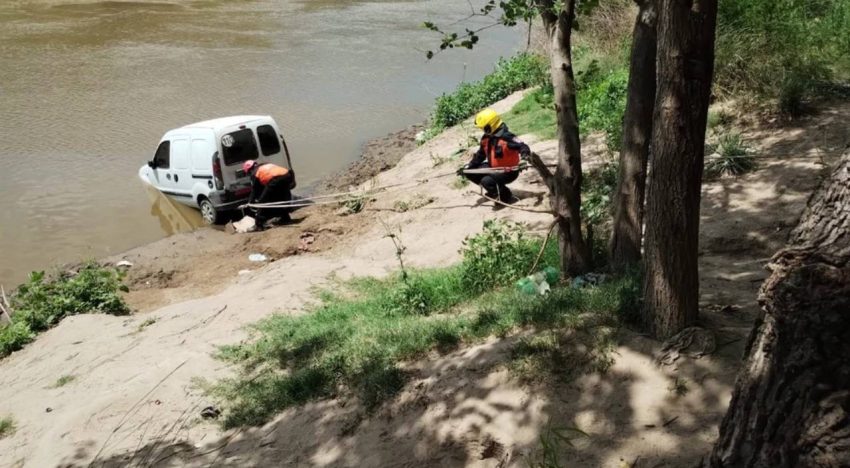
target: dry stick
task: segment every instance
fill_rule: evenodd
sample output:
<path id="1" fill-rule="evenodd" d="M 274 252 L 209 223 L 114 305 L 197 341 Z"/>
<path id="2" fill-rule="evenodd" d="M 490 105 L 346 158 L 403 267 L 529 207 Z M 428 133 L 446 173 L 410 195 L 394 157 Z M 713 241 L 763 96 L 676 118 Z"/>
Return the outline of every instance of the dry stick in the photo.
<path id="1" fill-rule="evenodd" d="M 187 414 L 192 414 L 196 408 L 201 404 L 197 402 L 194 407 L 191 408 L 187 406 L 180 415 L 168 429 L 158 434 L 155 439 L 155 443 L 151 447 L 146 455 L 139 460 L 139 466 L 145 466 L 145 464 L 153 455 L 158 447 L 171 432 L 182 422 L 178 430 L 178 434 L 182 427 L 182 425 L 185 424 L 184 415 L 188 421 L 188 417 Z M 172 442 L 177 439 L 175 437 Z"/>
<path id="2" fill-rule="evenodd" d="M 543 254 L 546 247 L 547 243 L 554 228 L 557 224 L 557 219 L 551 223 L 546 235 L 543 243 L 533 264 L 528 274 L 529 276 L 533 273 L 537 266 Z"/>
<path id="3" fill-rule="evenodd" d="M 244 429 L 240 428 L 238 431 L 228 436 L 224 443 L 210 450 L 192 455 L 189 459 L 193 459 L 201 457 L 220 450 L 226 447 L 234 437 L 240 434 Z M 179 450 L 173 452 L 158 459 L 153 462 L 150 466 L 155 466 L 164 461 L 176 455 L 188 451 L 186 450 Z M 213 462 L 219 458 L 217 457 Z"/>
<path id="4" fill-rule="evenodd" d="M 104 442 L 99 450 L 88 466 L 92 467 L 113 436 L 127 421 L 131 413 L 149 396 L 162 384 L 184 365 L 189 361 L 185 360 L 176 367 L 164 377 L 150 390 L 137 401 L 125 414 L 117 426 L 113 430 Z"/>

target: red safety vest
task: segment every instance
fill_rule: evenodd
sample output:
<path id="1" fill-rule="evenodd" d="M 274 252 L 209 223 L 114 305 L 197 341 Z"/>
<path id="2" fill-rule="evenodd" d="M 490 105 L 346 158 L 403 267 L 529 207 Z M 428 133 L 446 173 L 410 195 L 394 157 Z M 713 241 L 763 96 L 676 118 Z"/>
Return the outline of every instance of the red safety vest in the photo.
<path id="1" fill-rule="evenodd" d="M 290 171 L 286 168 L 269 163 L 267 163 L 259 166 L 256 171 L 255 175 L 262 185 L 267 185 L 270 180 L 276 177 L 287 175 Z"/>
<path id="2" fill-rule="evenodd" d="M 510 148 L 507 141 L 501 138 L 485 136 L 482 140 L 481 144 L 483 152 L 487 155 L 488 161 L 491 168 L 514 167 L 520 165 L 521 156 L 519 150 Z M 490 143 L 495 140 L 495 145 Z"/>

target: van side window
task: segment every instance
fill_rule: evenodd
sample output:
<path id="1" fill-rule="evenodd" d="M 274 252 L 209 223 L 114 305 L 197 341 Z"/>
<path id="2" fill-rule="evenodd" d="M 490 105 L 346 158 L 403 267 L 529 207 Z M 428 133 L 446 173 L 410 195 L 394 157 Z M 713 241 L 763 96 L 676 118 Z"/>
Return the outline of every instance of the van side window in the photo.
<path id="1" fill-rule="evenodd" d="M 277 133 L 271 125 L 262 125 L 257 128 L 257 133 L 259 140 L 262 153 L 265 157 L 280 152 L 280 143 L 278 139 Z"/>
<path id="2" fill-rule="evenodd" d="M 156 168 L 164 169 L 168 169 L 170 166 L 170 141 L 166 140 L 161 143 L 158 148 L 155 154 L 154 159 Z"/>
<path id="3" fill-rule="evenodd" d="M 256 142 L 252 130 L 248 129 L 243 129 L 224 135 L 221 140 L 225 165 L 232 165 L 243 162 L 250 159 L 257 159 L 258 153 Z"/>

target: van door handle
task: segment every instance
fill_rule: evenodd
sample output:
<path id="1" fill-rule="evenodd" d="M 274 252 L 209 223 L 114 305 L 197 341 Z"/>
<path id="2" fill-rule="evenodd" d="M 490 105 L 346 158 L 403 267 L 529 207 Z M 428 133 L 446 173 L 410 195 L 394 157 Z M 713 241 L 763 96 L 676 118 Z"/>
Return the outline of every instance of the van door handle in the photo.
<path id="1" fill-rule="evenodd" d="M 171 180 L 171 175 L 172 174 L 168 173 L 167 172 L 166 177 L 169 180 Z"/>
<path id="2" fill-rule="evenodd" d="M 174 178 L 175 182 L 179 182 L 179 175 L 175 174 Z"/>

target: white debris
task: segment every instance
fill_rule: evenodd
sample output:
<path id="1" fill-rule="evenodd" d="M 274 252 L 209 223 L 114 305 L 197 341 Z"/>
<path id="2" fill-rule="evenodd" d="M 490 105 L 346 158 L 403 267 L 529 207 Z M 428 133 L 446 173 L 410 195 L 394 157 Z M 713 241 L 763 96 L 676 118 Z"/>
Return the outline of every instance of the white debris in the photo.
<path id="1" fill-rule="evenodd" d="M 233 222 L 233 226 L 236 233 L 245 233 L 254 231 L 256 228 L 256 221 L 253 217 L 249 216 L 245 216 L 237 222 Z"/>
<path id="2" fill-rule="evenodd" d="M 128 261 L 124 260 L 123 260 L 116 263 L 116 267 L 126 267 L 128 268 L 133 266 L 134 264 Z"/>
<path id="3" fill-rule="evenodd" d="M 251 270 L 244 269 L 246 270 L 240 270 L 238 273 L 238 275 L 243 275 L 250 274 L 251 272 Z"/>
<path id="4" fill-rule="evenodd" d="M 264 262 L 268 260 L 268 257 L 262 254 L 259 253 L 249 254 L 248 260 L 254 262 Z"/>

